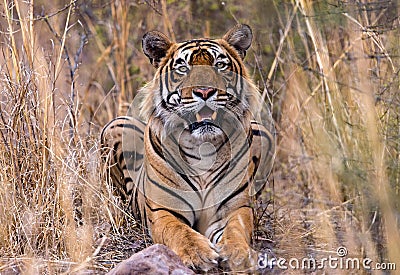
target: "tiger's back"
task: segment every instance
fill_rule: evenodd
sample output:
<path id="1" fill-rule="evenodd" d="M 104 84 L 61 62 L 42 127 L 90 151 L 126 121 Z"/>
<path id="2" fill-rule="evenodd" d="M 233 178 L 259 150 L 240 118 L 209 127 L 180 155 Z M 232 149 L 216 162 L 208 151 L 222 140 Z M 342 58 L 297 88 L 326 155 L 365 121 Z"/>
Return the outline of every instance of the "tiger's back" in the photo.
<path id="1" fill-rule="evenodd" d="M 130 200 L 132 210 L 149 230 L 154 242 L 163 243 L 176 252 L 186 265 L 206 270 L 216 265 L 219 259 L 226 260 L 233 271 L 254 266 L 254 253 L 250 246 L 253 223 L 252 195 L 261 189 L 271 168 L 274 152 L 274 137 L 271 129 L 256 121 L 257 115 L 252 113 L 259 106 L 260 98 L 258 91 L 248 78 L 242 60 L 251 41 L 251 29 L 245 25 L 238 25 L 219 40 L 200 39 L 183 42 L 178 44 L 170 42 L 163 34 L 156 32 L 147 33 L 143 39 L 143 48 L 152 63 L 158 68 L 155 79 L 143 88 L 144 97 L 141 106 L 141 119 L 134 117 L 118 117 L 103 128 L 101 136 L 102 147 L 107 157 L 111 178 L 124 197 Z"/>

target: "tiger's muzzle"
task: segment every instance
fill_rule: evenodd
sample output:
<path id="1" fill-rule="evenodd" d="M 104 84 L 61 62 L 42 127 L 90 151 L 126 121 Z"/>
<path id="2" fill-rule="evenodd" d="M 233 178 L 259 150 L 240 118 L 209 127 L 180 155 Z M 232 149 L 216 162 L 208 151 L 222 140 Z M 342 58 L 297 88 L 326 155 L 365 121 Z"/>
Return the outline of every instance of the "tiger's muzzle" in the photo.
<path id="1" fill-rule="evenodd" d="M 212 109 L 206 105 L 208 104 L 206 103 L 205 102 L 205 106 L 200 109 L 196 114 L 196 118 L 197 122 L 200 122 L 208 120 L 214 121 L 216 119 L 217 115 L 217 111 Z M 193 97 L 196 97 L 201 99 L 206 102 L 209 99 L 217 93 L 217 89 L 212 87 L 197 87 L 193 89 L 192 94 L 193 92 Z"/>
<path id="2" fill-rule="evenodd" d="M 189 129 L 195 136 L 216 136 L 222 133 L 221 126 L 221 120 L 223 111 L 227 103 L 228 98 L 226 90 L 227 89 L 226 78 L 224 80 L 224 74 L 218 71 L 215 67 L 206 65 L 196 65 L 191 67 L 186 76 L 182 77 L 180 86 L 180 90 L 182 99 L 182 103 L 188 111 L 183 115 L 188 123 Z"/>

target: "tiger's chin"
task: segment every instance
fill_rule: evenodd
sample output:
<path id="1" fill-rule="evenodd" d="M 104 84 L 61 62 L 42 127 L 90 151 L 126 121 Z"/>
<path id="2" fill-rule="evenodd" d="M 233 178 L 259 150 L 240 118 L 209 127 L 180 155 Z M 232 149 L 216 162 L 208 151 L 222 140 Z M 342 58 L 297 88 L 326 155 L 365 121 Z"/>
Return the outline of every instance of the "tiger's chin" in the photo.
<path id="1" fill-rule="evenodd" d="M 192 136 L 196 138 L 196 139 L 205 140 L 211 140 L 221 136 L 223 136 L 224 132 L 216 125 L 214 124 L 212 120 L 206 119 L 207 120 L 197 121 L 193 123 L 189 126 L 189 131 L 191 132 Z"/>

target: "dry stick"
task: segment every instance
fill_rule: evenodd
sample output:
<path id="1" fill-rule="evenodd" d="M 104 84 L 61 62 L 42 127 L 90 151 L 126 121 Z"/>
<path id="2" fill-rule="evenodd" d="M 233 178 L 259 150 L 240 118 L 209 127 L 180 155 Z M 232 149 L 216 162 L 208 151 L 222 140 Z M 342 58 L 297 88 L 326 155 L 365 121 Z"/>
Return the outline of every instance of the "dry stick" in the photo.
<path id="1" fill-rule="evenodd" d="M 347 13 L 343 13 L 344 17 L 345 16 L 351 21 L 358 25 L 368 36 L 372 38 L 372 40 L 377 47 L 382 51 L 384 55 L 389 61 L 391 65 L 393 72 L 396 72 L 396 70 L 392 60 L 386 49 L 382 45 L 382 43 L 379 37 L 375 32 L 371 30 L 367 27 L 365 27 L 359 22 L 348 14 Z"/>
<path id="2" fill-rule="evenodd" d="M 152 2 L 151 4 L 149 0 L 145 0 L 146 4 L 154 10 L 157 14 L 162 15 L 162 11 L 161 13 L 156 7 L 154 2 L 155 2 L 154 0 L 152 5 Z"/>
<path id="3" fill-rule="evenodd" d="M 75 4 L 78 0 L 73 0 L 75 1 L 72 1 L 68 4 L 67 4 L 62 8 L 54 12 L 47 15 L 43 15 L 43 14 L 40 16 L 38 16 L 32 20 L 34 21 L 38 21 L 46 19 L 48 19 L 57 15 L 63 12 L 68 9 Z M 33 4 L 32 7 L 33 9 Z"/>
<path id="4" fill-rule="evenodd" d="M 34 41 L 35 43 L 34 34 L 33 22 L 34 6 L 34 0 L 31 0 L 29 4 L 29 27 L 30 45 L 30 54 L 32 58 L 32 61 L 34 58 Z"/>
<path id="5" fill-rule="evenodd" d="M 112 31 L 113 35 L 112 39 L 112 43 L 115 55 L 115 59 L 117 60 L 119 56 L 117 55 L 121 52 L 121 48 L 122 46 L 120 44 L 119 37 L 121 30 L 121 26 L 120 26 L 118 9 L 117 5 L 122 5 L 121 1 L 115 1 L 111 6 L 111 11 L 113 22 L 114 27 L 113 25 Z M 118 93 L 118 114 L 116 115 L 120 115 L 120 110 L 119 109 L 121 105 L 121 100 L 125 95 L 125 86 L 123 80 L 122 82 L 120 66 L 121 67 L 123 67 L 123 62 L 117 62 L 121 60 L 116 61 L 117 65 L 115 66 L 116 74 L 116 81 L 114 82 Z"/>
<path id="6" fill-rule="evenodd" d="M 29 9 L 28 13 L 29 19 L 28 18 L 29 26 L 30 48 L 30 54 L 32 58 L 32 71 L 35 66 L 35 53 L 34 55 L 35 49 L 35 43 L 34 24 L 34 0 L 30 0 L 32 1 L 29 4 Z M 30 137 L 35 139 L 34 143 L 36 148 L 37 146 L 36 138 L 34 136 L 35 133 L 33 124 L 30 128 L 29 126 Z M 45 166 L 46 161 L 41 164 Z M 35 111 L 35 116 L 38 115 Z M 38 94 L 38 98 L 39 100 L 39 96 Z M 44 148 L 43 151 L 44 153 Z"/>
<path id="7" fill-rule="evenodd" d="M 100 51 L 101 55 L 97 58 L 96 63 L 97 66 L 95 66 L 94 72 L 98 72 L 96 71 L 102 66 L 98 66 L 103 60 L 105 61 L 107 68 L 112 79 L 114 83 L 118 83 L 114 72 L 112 66 L 110 59 L 110 53 L 114 47 L 111 45 L 106 48 L 103 44 L 101 40 L 98 35 L 94 35 L 93 37 Z M 91 33 L 96 34 L 97 32 L 91 18 L 85 14 L 83 14 L 83 16 L 88 26 Z M 94 80 L 94 76 L 93 78 L 94 73 L 92 73 L 91 76 L 91 80 Z"/>
<path id="8" fill-rule="evenodd" d="M 368 128 L 368 135 L 371 140 L 371 144 L 374 144 L 374 149 L 373 156 L 374 162 L 377 167 L 377 173 L 374 178 L 374 181 L 377 185 L 381 189 L 378 196 L 387 225 L 391 225 L 386 227 L 387 235 L 391 237 L 391 242 L 395 243 L 396 245 L 389 246 L 389 255 L 393 258 L 399 257 L 400 253 L 398 245 L 400 242 L 400 238 L 397 230 L 396 229 L 396 219 L 392 210 L 391 211 L 390 199 L 388 196 L 388 192 L 390 189 L 385 171 L 385 165 L 384 163 L 386 146 L 380 141 L 380 136 L 376 128 L 376 118 L 374 112 L 366 111 Z M 392 64 L 390 57 L 382 46 L 378 38 L 372 33 L 373 42 L 383 51 L 390 62 Z M 367 101 L 367 110 L 374 110 L 374 104 L 372 99 L 362 93 L 360 94 L 364 96 L 365 103 Z M 371 36 L 370 31 L 365 28 L 357 21 L 345 14 L 343 14 L 358 25 Z M 315 46 L 315 37 L 311 36 Z M 360 41 L 359 37 L 354 41 Z"/>
<path id="9" fill-rule="evenodd" d="M 357 199 L 361 198 L 360 197 L 359 195 L 357 196 L 352 198 L 345 201 L 338 205 L 334 206 L 331 208 L 323 211 L 316 214 L 316 218 L 317 217 L 324 215 L 341 208 L 342 207 L 346 205 L 351 203 Z"/>

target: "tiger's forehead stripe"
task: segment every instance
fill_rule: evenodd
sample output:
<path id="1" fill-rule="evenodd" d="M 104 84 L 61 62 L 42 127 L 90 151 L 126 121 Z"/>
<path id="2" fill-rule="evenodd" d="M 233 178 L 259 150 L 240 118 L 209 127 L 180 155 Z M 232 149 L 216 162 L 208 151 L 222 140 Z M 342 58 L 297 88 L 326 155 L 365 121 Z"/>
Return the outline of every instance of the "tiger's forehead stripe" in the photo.
<path id="1" fill-rule="evenodd" d="M 214 58 L 210 53 L 210 52 L 205 49 L 200 49 L 194 51 L 191 56 L 189 62 L 190 65 L 207 65 L 211 66 L 214 60 Z"/>
<path id="2" fill-rule="evenodd" d="M 194 55 L 202 55 L 207 58 L 211 60 L 212 59 L 211 63 L 208 65 L 212 65 L 212 62 L 217 59 L 216 58 L 218 55 L 222 53 L 222 49 L 214 46 L 212 47 L 207 47 L 203 45 L 199 46 L 195 46 L 188 48 L 183 49 L 177 52 L 177 60 L 181 58 L 185 60 L 187 62 L 191 63 L 192 60 L 195 59 Z"/>
<path id="3" fill-rule="evenodd" d="M 191 51 L 196 48 L 197 49 L 203 49 L 209 51 L 211 51 L 215 58 L 217 54 L 215 53 L 221 53 L 223 50 L 221 46 L 218 42 L 207 40 L 203 40 L 199 39 L 201 40 L 193 40 L 185 42 L 177 47 L 176 52 L 180 54 L 185 54 L 185 59 L 188 60 L 188 56 L 192 55 L 194 51 L 192 53 Z"/>
<path id="4" fill-rule="evenodd" d="M 217 44 L 216 45 L 212 44 L 202 43 L 200 44 L 194 44 L 188 45 L 185 47 L 184 47 L 181 49 L 178 48 L 177 51 L 179 51 L 184 52 L 190 50 L 194 48 L 198 48 L 200 47 L 212 49 L 221 51 L 221 46 Z"/>
<path id="5" fill-rule="evenodd" d="M 209 46 L 213 45 L 215 46 L 219 46 L 219 43 L 216 42 L 211 40 L 203 39 L 195 39 L 194 40 L 190 40 L 183 42 L 181 45 L 180 44 L 176 50 L 179 50 L 191 44 L 199 45 L 200 44 L 204 45 L 204 46 L 208 45 Z"/>

